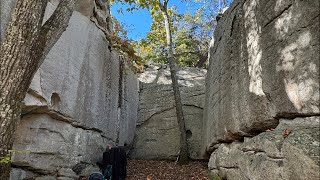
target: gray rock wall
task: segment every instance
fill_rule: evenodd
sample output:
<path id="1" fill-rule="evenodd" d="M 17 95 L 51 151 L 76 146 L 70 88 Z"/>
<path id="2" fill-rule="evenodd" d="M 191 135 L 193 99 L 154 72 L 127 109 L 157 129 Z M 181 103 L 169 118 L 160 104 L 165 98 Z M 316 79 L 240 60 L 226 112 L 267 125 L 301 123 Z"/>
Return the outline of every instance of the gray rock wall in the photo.
<path id="1" fill-rule="evenodd" d="M 122 58 L 114 51 L 110 52 L 108 48 L 108 43 L 103 32 L 87 17 L 78 12 L 74 12 L 66 30 L 50 52 L 34 78 L 24 102 L 23 114 L 15 135 L 14 152 L 12 159 L 14 167 L 10 178 L 14 180 L 34 177 L 47 176 L 46 178 L 61 179 L 74 179 L 82 175 L 87 175 L 93 171 L 97 171 L 96 162 L 102 158 L 102 153 L 105 149 L 108 142 L 114 142 L 120 145 L 132 143 L 136 124 L 139 97 L 138 92 L 138 81 L 135 75 L 125 65 Z M 53 10 L 54 6 L 49 3 L 46 18 Z"/>
<path id="2" fill-rule="evenodd" d="M 284 180 L 308 180 L 319 179 L 320 175 L 319 168 L 320 153 L 319 149 L 320 127 L 320 117 L 310 117 L 308 118 L 296 118 L 292 120 L 280 119 L 280 123 L 276 129 L 272 131 L 262 133 L 252 138 L 245 138 L 243 142 L 236 142 L 229 144 L 224 143 L 220 144 L 219 148 L 212 153 L 209 162 L 209 169 L 212 173 L 229 180 L 271 180 L 275 179 Z"/>
<path id="3" fill-rule="evenodd" d="M 131 158 L 144 159 L 175 159 L 179 153 L 180 141 L 179 130 L 176 117 L 176 113 L 174 103 L 174 99 L 171 82 L 169 67 L 152 64 L 139 76 L 140 84 L 140 102 L 138 114 L 138 119 L 135 139 L 133 149 L 131 154 Z M 204 95 L 204 82 L 206 70 L 193 68 L 182 68 L 177 73 L 179 81 L 183 106 L 183 110 L 186 122 L 186 128 L 188 130 L 188 141 L 190 157 L 194 159 L 201 159 L 201 131 L 203 115 Z"/>
<path id="4" fill-rule="evenodd" d="M 203 151 L 209 155 L 213 152 L 210 161 L 211 170 L 228 179 L 276 179 L 319 179 L 319 171 L 315 171 L 319 166 L 319 137 L 316 131 L 319 125 L 319 1 L 309 0 L 305 1 L 277 0 L 235 0 L 219 21 L 214 36 L 215 41 L 210 50 L 210 60 L 206 83 L 206 100 L 204 112 L 204 127 Z M 301 124 L 297 126 L 288 125 L 285 129 L 280 129 L 279 121 L 294 122 L 301 117 L 307 125 L 301 128 Z M 307 138 L 305 142 L 296 142 L 305 137 Z M 264 131 L 274 128 L 277 129 L 268 133 Z M 299 162 L 301 162 L 301 166 L 293 166 Z M 267 148 L 277 148 L 272 150 Z"/>
<path id="5" fill-rule="evenodd" d="M 110 12 L 110 0 L 78 0 L 75 7 L 75 11 L 79 12 L 83 15 L 91 19 L 97 26 L 99 28 L 105 32 L 108 36 L 112 36 L 112 24 Z M 11 18 L 11 13 L 14 8 L 17 1 L 18 0 L 6 0 L 0 2 L 0 15 L 1 19 L 0 24 L 0 43 L 4 37 L 6 29 L 6 27 Z M 60 0 L 49 0 L 49 2 L 55 6 L 59 5 Z"/>
<path id="6" fill-rule="evenodd" d="M 8 0 L 4 1 L 1 1 L 0 4 L 0 19 L 1 17 L 0 26 L 0 41 L 1 43 L 3 39 L 5 34 L 6 28 L 11 18 L 11 14 L 13 9 L 15 6 L 17 0 Z"/>

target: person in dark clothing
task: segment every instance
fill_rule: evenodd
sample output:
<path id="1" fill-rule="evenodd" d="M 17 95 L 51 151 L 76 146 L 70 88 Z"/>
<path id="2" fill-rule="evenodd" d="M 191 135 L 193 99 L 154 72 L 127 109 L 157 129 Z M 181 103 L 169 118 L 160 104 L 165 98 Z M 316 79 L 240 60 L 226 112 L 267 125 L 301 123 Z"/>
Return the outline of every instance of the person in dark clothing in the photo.
<path id="1" fill-rule="evenodd" d="M 102 173 L 106 179 L 111 180 L 113 180 L 113 172 L 114 166 L 113 168 L 114 162 L 114 151 L 112 149 L 113 145 L 109 144 L 108 143 L 106 150 L 103 154 L 102 169 Z"/>
<path id="2" fill-rule="evenodd" d="M 111 149 L 114 149 L 114 155 L 115 159 L 113 164 L 113 168 L 114 166 L 112 173 L 113 171 L 114 179 L 117 180 L 123 180 L 125 179 L 127 175 L 126 168 L 127 164 L 127 160 L 126 153 L 124 147 L 116 147 Z"/>
<path id="3" fill-rule="evenodd" d="M 109 144 L 106 149 L 106 150 L 103 154 L 103 160 L 99 165 L 102 170 L 102 173 L 106 179 L 111 180 L 123 180 L 126 178 L 127 174 L 126 172 L 127 160 L 126 154 L 125 147 L 122 146 L 118 147 L 113 147 L 113 146 Z"/>

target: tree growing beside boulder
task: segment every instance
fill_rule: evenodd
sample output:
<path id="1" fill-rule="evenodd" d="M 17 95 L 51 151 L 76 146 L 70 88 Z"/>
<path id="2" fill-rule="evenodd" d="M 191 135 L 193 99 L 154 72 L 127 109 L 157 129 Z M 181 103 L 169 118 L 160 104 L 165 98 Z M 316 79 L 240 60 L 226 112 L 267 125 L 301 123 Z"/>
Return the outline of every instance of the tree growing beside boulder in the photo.
<path id="1" fill-rule="evenodd" d="M 43 23 L 45 11 L 48 1 L 49 0 L 37 0 L 31 1 L 17 0 L 14 10 L 12 11 L 11 20 L 8 25 L 4 38 L 1 43 L 0 48 L 0 138 L 0 160 L 6 157 L 13 144 L 13 137 L 18 121 L 19 123 L 21 112 L 21 105 L 29 87 L 32 79 L 34 75 L 55 43 L 66 29 L 74 8 L 76 0 L 61 0 L 53 13 L 47 21 Z M 9 169 L 3 170 L 4 174 L 8 173 Z M 6 166 L 1 163 L 0 168 Z"/>
<path id="2" fill-rule="evenodd" d="M 146 0 L 142 1 L 128 0 L 117 0 L 120 2 L 126 2 L 130 4 L 135 4 L 141 8 L 145 8 L 150 10 L 151 16 L 161 12 L 166 32 L 166 40 L 167 58 L 169 62 L 170 70 L 171 77 L 174 94 L 176 110 L 177 118 L 179 126 L 180 134 L 180 151 L 178 160 L 179 164 L 187 164 L 189 160 L 188 151 L 188 147 L 186 133 L 185 122 L 183 114 L 182 106 L 179 88 L 178 81 L 176 73 L 176 66 L 174 60 L 174 48 L 172 38 L 171 24 L 171 20 L 168 11 L 168 4 L 169 0 Z"/>

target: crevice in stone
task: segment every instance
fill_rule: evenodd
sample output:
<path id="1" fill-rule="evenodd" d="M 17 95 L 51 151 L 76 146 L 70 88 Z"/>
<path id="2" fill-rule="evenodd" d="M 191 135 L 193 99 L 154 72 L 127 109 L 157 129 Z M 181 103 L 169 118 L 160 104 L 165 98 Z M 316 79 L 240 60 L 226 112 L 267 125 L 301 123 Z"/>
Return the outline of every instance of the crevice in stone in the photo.
<path id="1" fill-rule="evenodd" d="M 248 153 L 253 152 L 251 153 L 256 154 L 262 153 L 264 154 L 269 158 L 273 160 L 278 160 L 276 161 L 280 160 L 283 160 L 284 158 L 285 157 L 272 156 L 270 155 L 265 151 L 261 149 L 253 148 L 251 149 L 247 148 L 243 148 L 240 150 L 244 153 Z"/>
<path id="2" fill-rule="evenodd" d="M 102 132 L 101 134 L 100 132 L 100 135 L 101 137 L 106 139 L 108 141 L 112 141 L 113 143 L 113 139 L 109 137 L 106 135 L 104 135 L 106 134 Z"/>
<path id="3" fill-rule="evenodd" d="M 234 11 L 239 4 L 239 1 L 230 11 L 230 13 Z"/>
<path id="4" fill-rule="evenodd" d="M 43 103 L 47 104 L 47 102 L 45 98 L 38 92 L 37 91 L 30 88 L 29 87 L 28 92 L 29 94 L 39 99 L 40 102 Z"/>
<path id="5" fill-rule="evenodd" d="M 243 132 L 232 132 L 228 131 L 224 136 L 224 139 L 221 139 L 217 141 L 220 143 L 226 143 L 239 142 L 243 142 L 244 140 L 244 136 L 248 136 L 248 134 Z"/>
<path id="6" fill-rule="evenodd" d="M 297 118 L 303 118 L 312 117 L 316 117 L 320 116 L 320 113 L 295 113 L 284 112 L 276 114 L 276 116 L 274 118 L 278 120 L 281 119 L 292 119 L 290 120 Z"/>
<path id="7" fill-rule="evenodd" d="M 292 4 L 289 5 L 285 8 L 277 15 L 269 20 L 263 27 L 263 28 L 267 26 L 272 23 L 272 22 L 278 18 L 292 6 Z"/>
<path id="8" fill-rule="evenodd" d="M 33 154 L 44 155 L 48 155 L 51 156 L 49 155 L 54 156 L 60 155 L 64 155 L 66 154 L 62 154 L 58 152 L 51 152 L 44 151 L 40 152 L 29 152 Z"/>
<path id="9" fill-rule="evenodd" d="M 231 28 L 230 32 L 231 30 L 230 35 L 229 37 L 232 37 L 234 29 L 234 27 L 236 19 L 236 15 L 235 15 L 232 20 L 231 27 Z"/>
<path id="10" fill-rule="evenodd" d="M 11 165 L 12 168 L 15 168 L 20 169 L 26 171 L 28 171 L 35 174 L 37 176 L 55 176 L 55 172 L 53 172 L 41 169 L 36 168 L 29 166 L 18 165 L 13 162 Z"/>
<path id="11" fill-rule="evenodd" d="M 244 142 L 244 138 L 251 138 L 260 134 L 264 132 L 268 129 L 260 130 L 254 129 L 249 132 L 245 133 L 246 132 L 238 132 L 234 133 L 232 132 L 228 132 L 225 134 L 223 139 L 218 139 L 217 142 L 214 142 L 210 144 L 211 145 L 206 148 L 205 156 L 207 156 L 209 157 L 211 153 L 212 153 L 219 148 L 220 144 L 230 144 L 234 142 Z M 279 124 L 278 122 L 277 126 Z"/>
<path id="12" fill-rule="evenodd" d="M 212 167 L 207 168 L 211 171 L 216 171 L 214 170 L 218 171 L 218 169 L 213 167 Z"/>
<path id="13" fill-rule="evenodd" d="M 203 93 L 195 94 L 188 96 L 184 96 L 181 98 L 189 98 L 198 96 L 205 95 L 204 91 Z M 182 93 L 183 93 L 183 92 L 182 91 Z"/>
<path id="14" fill-rule="evenodd" d="M 257 129 L 251 129 L 249 132 L 245 133 L 244 132 L 240 133 L 227 133 L 228 138 L 227 136 L 223 139 L 218 139 L 216 143 L 212 143 L 211 145 L 207 147 L 206 151 L 206 155 L 209 155 L 217 149 L 218 149 L 220 144 L 230 144 L 234 142 L 244 142 L 244 138 L 249 137 L 247 138 L 251 138 L 257 136 L 262 133 L 266 132 L 266 130 L 271 128 L 273 129 L 277 128 L 279 124 L 279 119 L 283 118 L 284 119 L 288 119 L 292 120 L 296 118 L 318 117 L 320 116 L 320 114 L 318 113 L 312 113 L 306 114 L 308 113 L 303 114 L 295 113 L 285 113 L 280 116 L 281 115 L 278 115 L 274 118 L 278 123 L 275 125 L 269 128 Z M 284 142 L 285 138 L 277 145 L 278 150 L 281 152 L 282 146 Z M 242 152 L 249 151 L 253 151 L 257 152 L 266 153 L 265 151 L 257 149 L 253 150 L 245 149 L 246 150 Z M 275 157 L 267 155 L 269 158 L 274 159 L 283 159 L 283 157 Z"/>
<path id="15" fill-rule="evenodd" d="M 42 71 L 41 73 L 42 69 L 40 67 L 39 69 L 39 79 L 40 89 L 41 93 L 43 93 L 43 89 L 44 89 L 42 86 L 42 74 L 41 76 Z"/>
<path id="16" fill-rule="evenodd" d="M 65 142 L 66 140 L 66 139 L 63 135 L 63 134 L 57 131 L 52 130 L 44 127 L 34 128 L 31 127 L 30 129 L 36 129 L 48 131 L 51 133 L 53 133 L 58 134 Z"/>
<path id="17" fill-rule="evenodd" d="M 203 110 L 205 108 L 192 104 L 183 104 L 183 106 L 190 107 L 199 108 L 197 109 L 202 109 Z"/>
<path id="18" fill-rule="evenodd" d="M 178 128 L 176 127 L 173 127 L 169 128 L 159 128 L 159 130 L 164 131 L 168 131 L 173 130 Z"/>
<path id="19" fill-rule="evenodd" d="M 258 135 L 264 132 L 269 129 L 275 129 L 279 124 L 279 119 L 273 118 L 269 118 L 271 119 L 266 119 L 263 121 L 257 122 L 250 125 L 250 127 L 245 128 L 247 129 L 242 129 L 241 136 L 246 137 L 253 137 Z"/>
<path id="20" fill-rule="evenodd" d="M 123 73 L 124 69 L 124 61 L 122 57 L 120 55 L 119 58 L 119 72 L 118 87 L 118 108 L 121 108 L 123 104 L 122 100 L 123 98 L 123 79 L 124 71 Z"/>
<path id="21" fill-rule="evenodd" d="M 142 122 L 141 123 L 137 123 L 136 127 L 140 127 L 146 125 L 149 121 L 153 117 L 156 115 L 163 113 L 172 109 L 176 107 L 172 107 L 156 112 L 153 114 L 148 118 Z"/>
<path id="22" fill-rule="evenodd" d="M 95 131 L 99 133 L 102 133 L 103 131 L 99 129 L 87 126 L 82 123 L 78 122 L 72 118 L 68 116 L 54 110 L 48 108 L 50 107 L 47 106 L 37 106 L 31 111 L 27 113 L 23 114 L 22 113 L 22 117 L 33 114 L 45 114 L 56 120 L 68 123 L 69 124 L 76 128 L 80 128 L 84 130 L 90 130 Z"/>
<path id="23" fill-rule="evenodd" d="M 219 166 L 218 169 L 222 168 L 225 169 L 239 169 L 239 167 L 237 166 Z"/>

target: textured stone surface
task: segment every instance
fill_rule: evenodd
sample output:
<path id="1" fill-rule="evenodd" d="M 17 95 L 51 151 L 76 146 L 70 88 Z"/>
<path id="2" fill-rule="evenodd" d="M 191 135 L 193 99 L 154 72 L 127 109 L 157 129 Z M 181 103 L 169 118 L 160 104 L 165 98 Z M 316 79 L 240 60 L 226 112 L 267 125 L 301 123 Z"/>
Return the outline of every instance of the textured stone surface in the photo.
<path id="1" fill-rule="evenodd" d="M 319 115 L 319 1 L 307 0 L 308 1 L 272 0 L 235 0 L 219 21 L 214 37 L 215 41 L 210 53 L 210 60 L 206 84 L 206 102 L 204 116 L 204 150 L 211 152 L 216 144 L 223 142 L 231 142 L 237 140 L 241 140 L 243 136 L 253 136 L 267 129 L 276 127 L 280 118 L 291 118 L 299 116 L 306 116 Z"/>
<path id="2" fill-rule="evenodd" d="M 112 30 L 112 25 L 110 11 L 110 0 L 95 0 L 93 12 L 93 14 L 91 17 L 93 18 L 94 22 L 96 22 L 98 26 L 102 28 L 103 30 L 109 32 L 109 34 Z"/>
<path id="3" fill-rule="evenodd" d="M 175 159 L 179 151 L 180 138 L 175 109 L 173 93 L 171 83 L 169 67 L 162 65 L 151 64 L 139 77 L 140 83 L 140 105 L 139 107 L 137 128 L 133 150 L 131 156 L 132 158 L 145 159 Z M 201 158 L 200 154 L 201 142 L 201 134 L 203 106 L 204 100 L 204 82 L 206 71 L 202 69 L 190 68 L 184 68 L 179 70 L 177 74 L 179 81 L 182 99 L 184 115 L 186 120 L 186 129 L 192 133 L 188 139 L 190 157 L 196 159 Z"/>
<path id="4" fill-rule="evenodd" d="M 0 24 L 0 41 L 1 43 L 3 39 L 5 34 L 6 28 L 11 18 L 11 13 L 15 6 L 17 0 L 4 0 L 6 1 L 1 1 L 0 8 L 0 15 L 1 19 Z"/>
<path id="5" fill-rule="evenodd" d="M 112 34 L 112 20 L 110 12 L 110 0 L 78 0 L 75 7 L 75 11 L 79 12 L 83 15 L 91 19 L 97 26 L 98 27 L 105 32 L 108 37 Z"/>
<path id="6" fill-rule="evenodd" d="M 23 170 L 19 168 L 12 168 L 11 171 L 10 176 L 10 180 L 15 180 L 26 179 L 30 178 L 29 179 L 35 176 L 35 174 L 27 170 Z"/>
<path id="7" fill-rule="evenodd" d="M 75 7 L 75 11 L 79 12 L 84 16 L 91 19 L 96 25 L 99 28 L 105 32 L 107 36 L 112 36 L 112 20 L 110 12 L 110 0 L 78 0 Z M 17 0 L 6 0 L 2 2 L 1 1 L 0 8 L 1 8 L 0 15 L 1 19 L 0 24 L 0 43 L 4 37 L 5 31 L 9 21 L 10 21 L 11 17 L 11 13 L 15 6 Z M 49 6 L 51 5 L 56 6 L 59 4 L 60 0 L 50 0 L 49 2 Z"/>
<path id="8" fill-rule="evenodd" d="M 319 125 L 320 121 L 320 117 L 314 117 L 310 118 L 299 118 L 292 120 L 281 119 L 279 125 L 274 131 L 262 133 L 252 138 L 246 138 L 243 143 L 237 142 L 230 144 L 221 144 L 217 150 L 212 153 L 209 163 L 209 168 L 211 172 L 229 180 L 247 179 L 252 180 L 272 180 L 276 179 L 283 180 L 311 180 L 320 178 L 319 164 L 320 156 L 320 129 Z M 309 122 L 313 120 L 313 124 Z"/>
<path id="9" fill-rule="evenodd" d="M 100 172 L 100 169 L 97 167 L 93 165 L 87 164 L 86 165 L 78 174 L 80 176 L 85 177 L 89 177 L 92 173 L 96 172 Z"/>
<path id="10" fill-rule="evenodd" d="M 41 176 L 43 177 L 38 177 L 34 179 L 36 180 L 57 180 L 57 178 L 52 176 Z M 68 180 L 70 180 L 69 178 Z"/>
<path id="11" fill-rule="evenodd" d="M 91 17 L 93 16 L 95 5 L 95 0 L 78 0 L 75 7 L 75 11 L 77 11 L 79 12 L 83 15 L 90 18 Z"/>
<path id="12" fill-rule="evenodd" d="M 50 52 L 34 78 L 24 101 L 23 115 L 15 136 L 13 163 L 16 167 L 13 176 L 40 177 L 47 174 L 62 178 L 76 178 L 66 174 L 58 176 L 62 166 L 70 170 L 80 162 L 92 166 L 96 166 L 96 162 L 102 158 L 102 154 L 108 142 L 113 141 L 120 145 L 132 143 L 137 118 L 138 100 L 138 81 L 135 75 L 124 64 L 116 52 L 108 50 L 108 42 L 105 38 L 105 34 L 88 18 L 78 12 L 74 12 L 67 29 Z M 47 11 L 50 15 L 54 6 L 49 5 Z M 84 172 L 77 172 L 81 174 L 89 173 L 89 168 Z"/>
<path id="13" fill-rule="evenodd" d="M 215 30 L 214 45 L 210 47 L 210 60 L 206 83 L 206 99 L 204 113 L 204 119 L 203 152 L 207 152 L 210 157 L 209 168 L 212 173 L 229 180 L 267 180 L 278 179 L 282 180 L 319 179 L 319 129 L 320 125 L 319 112 L 319 1 L 261 0 L 235 0 L 221 18 Z M 268 130 L 277 127 L 273 132 Z"/>
<path id="14" fill-rule="evenodd" d="M 74 127 L 68 123 L 56 120 L 47 115 L 38 114 L 40 115 L 30 115 L 24 117 L 18 127 L 19 135 L 16 139 L 14 148 L 17 152 L 13 155 L 13 163 L 18 166 L 32 167 L 33 172 L 49 174 L 59 170 L 61 166 L 66 167 L 72 167 L 80 161 L 91 163 L 95 163 L 100 157 L 105 147 L 107 140 L 101 136 L 100 132 L 91 131 L 87 131 L 83 129 Z"/>
<path id="15" fill-rule="evenodd" d="M 66 168 L 62 168 L 58 170 L 58 177 L 66 177 L 76 179 L 80 177 L 78 176 L 77 175 L 72 169 Z"/>

